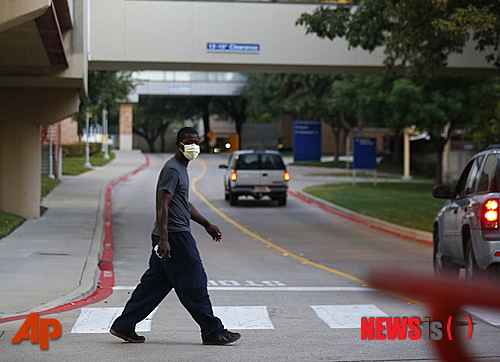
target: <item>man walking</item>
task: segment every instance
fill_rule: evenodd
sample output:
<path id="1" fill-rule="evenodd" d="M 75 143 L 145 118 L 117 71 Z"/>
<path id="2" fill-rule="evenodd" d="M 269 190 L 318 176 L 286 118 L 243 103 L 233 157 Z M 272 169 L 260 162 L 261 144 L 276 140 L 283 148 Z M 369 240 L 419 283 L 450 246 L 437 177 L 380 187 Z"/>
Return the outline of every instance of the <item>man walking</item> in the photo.
<path id="1" fill-rule="evenodd" d="M 128 342 L 141 343 L 145 341 L 145 337 L 137 335 L 135 328 L 136 324 L 146 318 L 159 304 L 173 288 L 182 304 L 200 326 L 203 344 L 212 345 L 223 345 L 237 341 L 242 335 L 225 330 L 220 319 L 213 315 L 212 307 L 207 289 L 207 277 L 194 239 L 190 230 L 190 219 L 202 225 L 215 242 L 221 242 L 221 233 L 219 228 L 204 218 L 189 201 L 189 181 L 187 169 L 189 161 L 193 160 L 199 155 L 199 135 L 193 128 L 185 127 L 177 132 L 176 155 L 166 162 L 159 175 L 156 192 L 156 221 L 152 236 L 153 251 L 150 257 L 149 268 L 143 275 L 140 283 L 133 292 L 122 313 L 111 326 L 110 333 Z"/>

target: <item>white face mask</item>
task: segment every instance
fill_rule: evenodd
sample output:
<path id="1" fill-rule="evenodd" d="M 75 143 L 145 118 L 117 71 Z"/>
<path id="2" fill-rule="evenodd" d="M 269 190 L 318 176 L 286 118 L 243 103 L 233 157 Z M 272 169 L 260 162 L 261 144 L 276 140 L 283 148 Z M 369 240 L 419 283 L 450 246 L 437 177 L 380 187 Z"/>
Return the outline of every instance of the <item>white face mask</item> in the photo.
<path id="1" fill-rule="evenodd" d="M 184 147 L 184 151 L 181 150 L 181 151 L 185 157 L 189 160 L 193 160 L 196 159 L 200 152 L 200 148 L 199 145 L 195 144 L 184 145 L 184 144 L 180 142 Z"/>

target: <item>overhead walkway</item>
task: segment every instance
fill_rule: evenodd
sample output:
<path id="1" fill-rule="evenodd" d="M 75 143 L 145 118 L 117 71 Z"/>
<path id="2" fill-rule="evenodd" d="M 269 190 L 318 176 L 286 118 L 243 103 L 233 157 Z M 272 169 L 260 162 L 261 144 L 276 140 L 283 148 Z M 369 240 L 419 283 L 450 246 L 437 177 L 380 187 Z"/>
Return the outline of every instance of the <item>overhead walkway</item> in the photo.
<path id="1" fill-rule="evenodd" d="M 347 43 L 341 39 L 331 40 L 318 38 L 315 34 L 306 35 L 306 28 L 294 25 L 302 13 L 311 13 L 319 6 L 338 6 L 323 3 L 283 2 L 251 2 L 177 1 L 108 0 L 90 2 L 89 67 L 93 69 L 114 70 L 172 70 L 231 72 L 318 72 L 341 73 L 382 73 L 384 55 L 382 49 L 372 53 L 357 49 L 349 49 Z M 447 73 L 458 73 L 471 72 L 476 75 L 495 72 L 493 66 L 486 63 L 484 56 L 471 47 L 462 54 L 450 57 Z"/>

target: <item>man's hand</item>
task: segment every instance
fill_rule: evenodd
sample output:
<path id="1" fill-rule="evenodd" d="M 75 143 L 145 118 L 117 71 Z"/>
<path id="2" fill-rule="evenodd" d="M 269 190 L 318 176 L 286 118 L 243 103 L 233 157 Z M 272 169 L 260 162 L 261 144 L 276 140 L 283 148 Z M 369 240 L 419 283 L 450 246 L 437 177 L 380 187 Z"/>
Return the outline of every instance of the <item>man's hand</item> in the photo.
<path id="1" fill-rule="evenodd" d="M 220 242 L 222 237 L 222 235 L 218 227 L 212 224 L 209 225 L 209 226 L 205 228 L 205 229 L 209 235 L 213 238 L 213 241 L 218 242 Z"/>
<path id="2" fill-rule="evenodd" d="M 156 251 L 157 256 L 164 260 L 171 258 L 170 249 L 171 251 L 170 245 L 167 238 L 160 238 L 160 240 L 157 246 Z"/>

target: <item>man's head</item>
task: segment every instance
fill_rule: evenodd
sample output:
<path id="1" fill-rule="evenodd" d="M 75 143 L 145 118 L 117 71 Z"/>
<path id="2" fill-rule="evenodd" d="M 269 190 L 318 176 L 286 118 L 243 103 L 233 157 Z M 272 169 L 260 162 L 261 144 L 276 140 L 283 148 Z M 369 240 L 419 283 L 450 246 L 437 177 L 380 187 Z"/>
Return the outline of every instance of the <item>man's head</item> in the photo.
<path id="1" fill-rule="evenodd" d="M 185 140 L 186 140 L 187 135 L 195 135 L 198 137 L 198 141 L 199 141 L 199 137 L 198 133 L 194 128 L 190 127 L 184 127 L 180 129 L 177 134 L 177 142 L 182 142 Z"/>
<path id="2" fill-rule="evenodd" d="M 195 159 L 198 155 L 200 151 L 199 146 L 200 139 L 197 131 L 190 127 L 184 127 L 178 131 L 177 135 L 177 139 L 176 143 L 179 156 L 183 155 L 182 156 L 188 161 Z"/>

